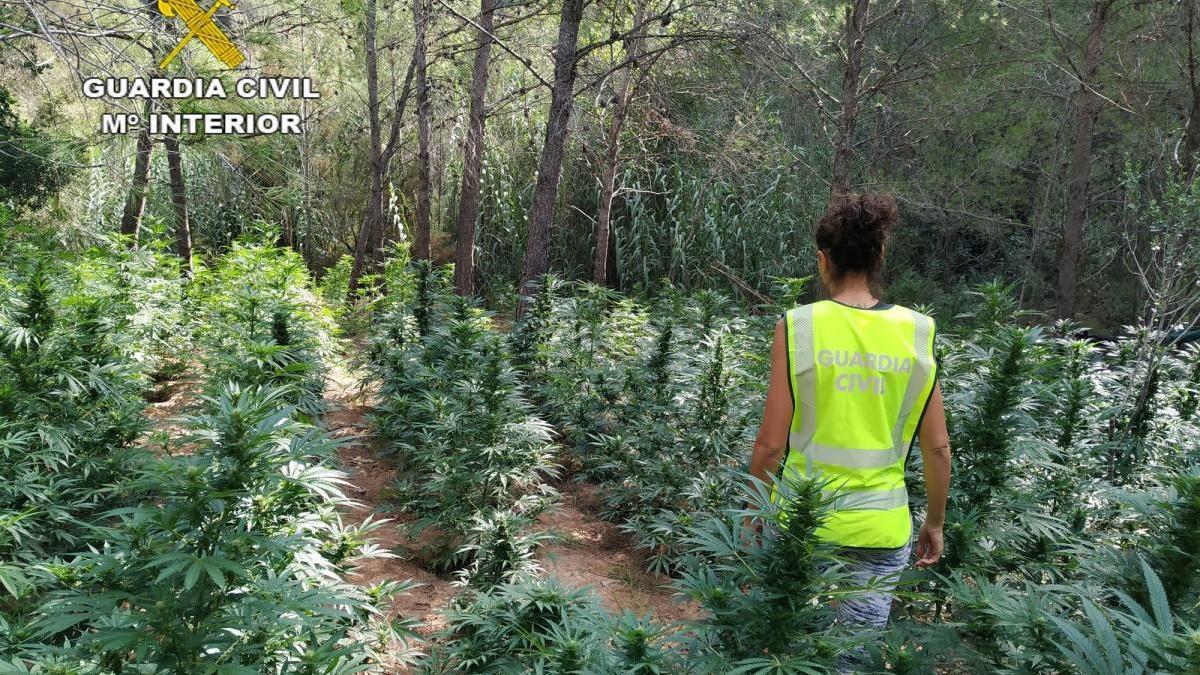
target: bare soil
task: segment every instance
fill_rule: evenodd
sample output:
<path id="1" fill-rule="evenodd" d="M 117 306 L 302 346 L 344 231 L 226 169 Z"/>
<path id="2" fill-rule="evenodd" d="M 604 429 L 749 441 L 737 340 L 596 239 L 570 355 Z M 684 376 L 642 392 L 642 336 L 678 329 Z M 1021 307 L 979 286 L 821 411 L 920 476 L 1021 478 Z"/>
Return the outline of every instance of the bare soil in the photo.
<path id="1" fill-rule="evenodd" d="M 459 590 L 450 580 L 432 573 L 410 558 L 411 543 L 396 525 L 399 519 L 396 514 L 386 513 L 387 495 L 396 477 L 396 470 L 385 460 L 377 457 L 366 416 L 373 406 L 373 392 L 359 390 L 359 381 L 340 366 L 334 366 L 326 391 L 329 409 L 325 417 L 326 426 L 333 435 L 350 440 L 341 450 L 343 468 L 349 474 L 347 494 L 360 505 L 343 515 L 348 523 L 360 524 L 368 518 L 387 519 L 388 523 L 372 532 L 371 536 L 380 547 L 391 552 L 395 557 L 366 560 L 349 579 L 352 583 L 368 586 L 390 579 L 414 581 L 420 585 L 411 591 L 395 597 L 390 608 L 391 615 L 414 618 L 421 621 L 420 633 L 428 635 L 443 627 L 445 622 L 439 614 Z"/>
<path id="2" fill-rule="evenodd" d="M 187 413 L 197 400 L 200 384 L 196 377 L 185 377 L 180 379 L 157 384 L 144 410 L 148 423 L 146 432 L 138 442 L 166 454 L 175 455 L 188 454 L 194 449 L 189 445 L 179 444 L 177 440 L 184 430 L 178 419 Z"/>
<path id="3" fill-rule="evenodd" d="M 647 571 L 646 555 L 634 549 L 631 540 L 613 524 L 597 518 L 601 498 L 596 486 L 588 483 L 569 482 L 559 486 L 561 501 L 539 519 L 539 524 L 559 540 L 544 547 L 539 555 L 547 571 L 569 586 L 577 587 L 592 586 L 608 610 L 618 612 L 628 609 L 638 615 L 653 614 L 659 621 L 670 622 L 698 618 L 700 609 L 696 604 L 680 602 L 669 587 L 670 579 Z"/>

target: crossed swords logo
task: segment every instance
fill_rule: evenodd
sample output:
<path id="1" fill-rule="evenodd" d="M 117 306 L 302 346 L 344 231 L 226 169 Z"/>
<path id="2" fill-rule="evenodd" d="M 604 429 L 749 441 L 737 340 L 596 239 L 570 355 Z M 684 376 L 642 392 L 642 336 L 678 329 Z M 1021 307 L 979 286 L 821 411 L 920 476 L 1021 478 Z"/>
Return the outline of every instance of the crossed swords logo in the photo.
<path id="1" fill-rule="evenodd" d="M 172 61 L 193 38 L 198 38 L 218 60 L 230 68 L 234 68 L 243 62 L 245 57 L 222 30 L 212 19 L 219 7 L 236 8 L 229 0 L 215 0 L 214 4 L 205 12 L 194 0 L 156 0 L 160 11 L 167 17 L 180 16 L 189 31 L 159 65 L 162 70 Z"/>

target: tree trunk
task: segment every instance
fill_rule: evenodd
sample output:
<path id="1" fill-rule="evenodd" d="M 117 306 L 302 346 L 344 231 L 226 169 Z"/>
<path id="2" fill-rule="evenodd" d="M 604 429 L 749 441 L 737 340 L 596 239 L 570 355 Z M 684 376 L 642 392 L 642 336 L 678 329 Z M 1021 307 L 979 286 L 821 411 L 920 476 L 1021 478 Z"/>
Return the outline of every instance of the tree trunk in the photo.
<path id="1" fill-rule="evenodd" d="M 315 269 L 311 232 L 310 217 L 311 210 L 310 187 L 311 146 L 308 133 L 309 123 L 309 116 L 307 100 L 302 98 L 300 102 L 300 111 L 302 123 L 300 136 L 298 144 L 298 155 L 301 183 L 301 190 L 300 211 L 297 223 L 299 231 L 295 239 L 296 248 L 310 270 Z"/>
<path id="2" fill-rule="evenodd" d="M 164 138 L 170 180 L 172 201 L 176 217 L 175 228 L 177 253 L 182 260 L 184 273 L 189 276 L 193 273 L 192 260 L 192 241 L 188 211 L 186 189 L 181 160 L 181 155 L 177 135 L 171 134 Z"/>
<path id="3" fill-rule="evenodd" d="M 365 269 L 369 255 L 375 251 L 376 233 L 382 234 L 384 215 L 384 192 L 385 180 L 391 160 L 398 146 L 399 133 L 411 86 L 414 61 L 410 61 L 401 92 L 397 100 L 387 145 L 381 149 L 382 131 L 378 85 L 378 66 L 376 41 L 377 31 L 377 9 L 376 0 L 367 0 L 365 7 L 365 29 L 364 33 L 368 92 L 368 114 L 371 131 L 371 140 L 368 154 L 370 174 L 367 205 L 354 247 L 354 260 L 347 290 L 352 294 L 357 290 L 361 276 Z"/>
<path id="4" fill-rule="evenodd" d="M 380 152 L 381 129 L 378 84 L 378 59 L 376 43 L 377 27 L 377 0 L 366 0 L 364 33 L 368 100 L 368 113 L 370 132 L 368 162 L 370 174 L 368 200 L 356 242 L 354 262 L 349 279 L 348 290 L 352 294 L 357 290 L 360 278 L 364 271 L 369 255 L 373 253 L 372 244 L 376 228 L 381 227 L 382 213 L 382 166 Z"/>
<path id="5" fill-rule="evenodd" d="M 854 0 L 853 6 L 846 14 L 846 37 L 847 47 L 841 99 L 841 109 L 835 141 L 832 163 L 831 196 L 848 193 L 850 189 L 850 170 L 852 162 L 853 138 L 859 110 L 859 90 L 863 56 L 865 49 L 865 34 L 869 11 L 869 0 Z"/>
<path id="6" fill-rule="evenodd" d="M 373 225 L 371 231 L 371 238 L 368 248 L 370 255 L 370 259 L 376 267 L 380 265 L 385 254 L 384 248 L 390 224 L 388 220 L 389 211 L 388 207 L 389 199 L 387 187 L 388 172 L 385 164 L 381 162 L 382 169 L 378 173 L 379 180 L 370 182 L 373 203 L 378 205 L 376 214 L 373 218 Z"/>
<path id="7" fill-rule="evenodd" d="M 125 204 L 121 222 L 121 233 L 131 237 L 131 247 L 135 249 L 139 246 L 140 227 L 145 205 L 149 178 L 153 145 L 149 129 L 149 119 L 152 109 L 152 102 L 148 99 L 145 104 L 142 124 L 139 130 L 136 143 L 136 155 L 130 191 Z"/>
<path id="8" fill-rule="evenodd" d="M 520 289 L 521 298 L 517 311 L 518 319 L 524 315 L 526 300 L 539 280 L 549 269 L 550 233 L 566 140 L 568 133 L 577 63 L 576 54 L 579 28 L 583 13 L 584 0 L 563 0 L 555 58 L 555 68 L 548 119 L 529 218 L 526 247 Z"/>
<path id="9" fill-rule="evenodd" d="M 472 296 L 475 291 L 475 278 L 474 255 L 476 232 L 476 223 L 479 214 L 481 195 L 481 173 L 484 150 L 484 136 L 486 121 L 486 92 L 488 84 L 491 45 L 495 10 L 498 0 L 481 0 L 477 34 L 477 45 L 473 65 L 468 122 L 468 132 L 464 150 L 463 171 L 456 224 L 457 231 L 455 273 L 455 291 L 462 296 Z"/>
<path id="10" fill-rule="evenodd" d="M 1182 159 L 1184 174 L 1189 182 L 1195 177 L 1198 157 L 1197 156 L 1200 151 L 1200 87 L 1194 87 L 1192 94 L 1192 107 L 1186 124 L 1183 151 L 1184 155 Z"/>
<path id="11" fill-rule="evenodd" d="M 427 78 L 426 36 L 428 19 L 424 0 L 414 0 L 413 9 L 415 36 L 414 61 L 415 65 L 416 107 L 418 130 L 417 183 L 416 191 L 414 244 L 412 254 L 415 260 L 431 260 L 430 205 L 431 200 L 430 181 L 430 95 Z"/>
<path id="12" fill-rule="evenodd" d="M 616 187 L 615 182 L 620 166 L 620 138 L 635 84 L 640 74 L 637 59 L 641 56 L 643 24 L 645 20 L 646 1 L 642 0 L 636 5 L 633 32 L 626 41 L 627 53 L 631 62 L 620 90 L 615 98 L 610 125 L 606 133 L 606 161 L 601 181 L 601 192 L 596 226 L 593 282 L 599 285 L 607 285 L 611 227 L 611 212 Z"/>
<path id="13" fill-rule="evenodd" d="M 623 121 L 624 110 L 614 110 L 612 121 L 607 133 L 607 144 L 606 161 L 601 179 L 601 194 L 596 224 L 593 278 L 593 282 L 598 285 L 607 285 L 611 224 L 611 213 L 615 190 L 615 180 L 618 169 L 620 149 L 619 145 L 620 127 Z"/>
<path id="14" fill-rule="evenodd" d="M 1200 83 L 1197 78 L 1198 63 L 1195 48 L 1196 16 L 1196 0 L 1186 0 L 1187 16 L 1185 24 L 1185 33 L 1187 41 L 1187 72 L 1189 91 L 1191 95 L 1191 108 L 1185 129 L 1182 166 L 1186 179 L 1190 182 L 1195 176 L 1198 160 L 1197 155 L 1200 151 Z"/>
<path id="15" fill-rule="evenodd" d="M 290 208 L 281 211 L 282 221 L 282 227 L 277 241 L 277 245 L 284 248 L 292 248 L 294 237 L 294 231 L 295 211 Z"/>
<path id="16" fill-rule="evenodd" d="M 1093 8 L 1089 33 L 1085 51 L 1084 65 L 1076 101 L 1076 134 L 1068 177 L 1066 207 L 1059 261 L 1059 273 L 1057 313 L 1060 318 L 1071 318 L 1076 312 L 1078 286 L 1082 256 L 1082 235 L 1088 208 L 1088 187 L 1091 169 L 1093 133 L 1100 107 L 1101 100 L 1095 89 L 1097 85 L 1096 78 L 1102 57 L 1104 32 L 1113 0 L 1097 0 Z"/>

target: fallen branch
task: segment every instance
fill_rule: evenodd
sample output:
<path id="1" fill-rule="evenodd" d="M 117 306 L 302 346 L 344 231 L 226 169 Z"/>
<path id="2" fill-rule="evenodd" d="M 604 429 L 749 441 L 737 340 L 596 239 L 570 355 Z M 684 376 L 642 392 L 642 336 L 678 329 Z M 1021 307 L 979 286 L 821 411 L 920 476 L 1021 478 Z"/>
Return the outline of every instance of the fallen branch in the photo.
<path id="1" fill-rule="evenodd" d="M 745 281 L 739 277 L 729 267 L 718 261 L 712 260 L 709 265 L 711 269 L 726 277 L 731 282 L 746 296 L 750 299 L 757 301 L 761 305 L 772 305 L 776 304 L 773 300 L 757 291 Z"/>

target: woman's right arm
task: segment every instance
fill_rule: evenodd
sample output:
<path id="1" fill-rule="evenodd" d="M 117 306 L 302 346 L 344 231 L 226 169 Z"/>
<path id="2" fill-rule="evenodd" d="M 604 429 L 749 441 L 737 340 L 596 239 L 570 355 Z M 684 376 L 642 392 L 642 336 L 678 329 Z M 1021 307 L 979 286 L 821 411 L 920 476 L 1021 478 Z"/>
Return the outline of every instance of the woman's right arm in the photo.
<path id="1" fill-rule="evenodd" d="M 928 505 L 926 519 L 921 528 L 916 548 L 917 566 L 922 567 L 936 564 L 940 558 L 943 550 L 943 532 L 951 472 L 951 454 L 940 383 L 936 383 L 921 423 L 918 434 L 923 460 Z"/>
<path id="2" fill-rule="evenodd" d="M 781 319 L 776 325 L 772 349 L 771 370 L 763 418 L 755 443 L 750 464 L 750 473 L 761 481 L 770 482 L 775 474 L 784 455 L 793 412 L 793 406 L 788 380 L 787 343 L 785 321 Z"/>

